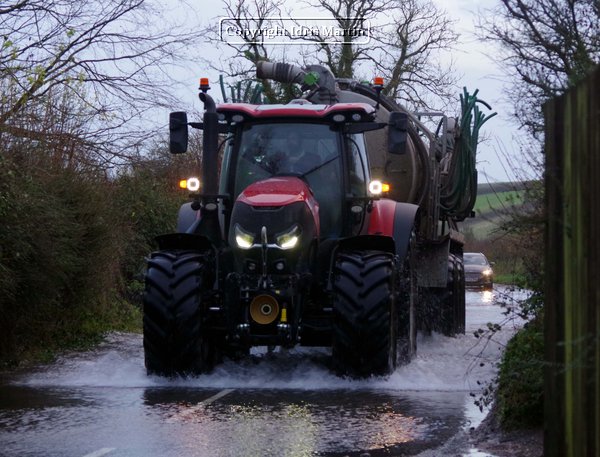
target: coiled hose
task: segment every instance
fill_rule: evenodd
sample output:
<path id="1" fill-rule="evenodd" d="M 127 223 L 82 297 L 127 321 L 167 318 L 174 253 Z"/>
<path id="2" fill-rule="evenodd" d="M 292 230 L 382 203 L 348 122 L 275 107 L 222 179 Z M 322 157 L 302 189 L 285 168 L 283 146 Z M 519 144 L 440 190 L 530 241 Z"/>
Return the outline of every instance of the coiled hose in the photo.
<path id="1" fill-rule="evenodd" d="M 440 196 L 441 214 L 460 222 L 470 215 L 474 206 L 477 195 L 477 182 L 476 155 L 480 129 L 486 122 L 497 114 L 496 112 L 486 115 L 480 111 L 478 104 L 482 104 L 491 111 L 491 106 L 484 101 L 477 98 L 478 89 L 471 96 L 465 87 L 460 98 L 461 104 L 461 117 L 455 147 L 451 157 L 448 173 L 442 181 Z"/>
<path id="2" fill-rule="evenodd" d="M 242 82 L 240 81 L 234 86 L 229 85 L 230 95 L 230 99 L 228 97 L 224 82 L 223 75 L 219 75 L 219 83 L 224 103 L 240 103 L 263 104 L 264 101 L 263 96 L 263 87 L 261 83 L 253 81 L 247 81 L 244 89 L 242 92 Z"/>

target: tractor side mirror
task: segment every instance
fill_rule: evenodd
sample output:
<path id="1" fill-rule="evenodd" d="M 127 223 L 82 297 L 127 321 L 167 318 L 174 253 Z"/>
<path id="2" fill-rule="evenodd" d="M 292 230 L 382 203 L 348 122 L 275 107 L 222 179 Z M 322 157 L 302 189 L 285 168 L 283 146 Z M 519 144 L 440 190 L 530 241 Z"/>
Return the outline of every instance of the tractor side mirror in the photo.
<path id="1" fill-rule="evenodd" d="M 406 152 L 406 148 L 408 133 L 408 114 L 401 112 L 391 112 L 388 123 L 388 152 L 391 154 L 403 154 Z"/>
<path id="2" fill-rule="evenodd" d="M 187 152 L 188 142 L 188 129 L 187 116 L 186 112 L 171 112 L 169 117 L 170 147 L 170 154 L 179 154 Z"/>

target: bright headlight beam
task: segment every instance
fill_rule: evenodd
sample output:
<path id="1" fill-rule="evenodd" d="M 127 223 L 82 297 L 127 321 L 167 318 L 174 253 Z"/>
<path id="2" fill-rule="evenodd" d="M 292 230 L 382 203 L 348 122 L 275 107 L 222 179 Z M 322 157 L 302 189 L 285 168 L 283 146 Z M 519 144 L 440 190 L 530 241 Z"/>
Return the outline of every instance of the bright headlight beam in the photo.
<path id="1" fill-rule="evenodd" d="M 237 235 L 236 238 L 236 242 L 238 246 L 239 247 L 243 249 L 248 249 L 252 246 L 252 242 L 250 241 L 248 241 L 248 239 L 242 236 Z"/>
<path id="2" fill-rule="evenodd" d="M 193 192 L 199 191 L 200 187 L 200 181 L 198 178 L 192 177 L 187 180 L 187 189 Z"/>
<path id="3" fill-rule="evenodd" d="M 299 240 L 301 234 L 299 226 L 295 225 L 286 232 L 282 234 L 277 236 L 276 241 L 278 246 L 282 249 L 290 249 L 294 248 L 297 244 Z"/>
<path id="4" fill-rule="evenodd" d="M 251 233 L 246 232 L 241 228 L 239 224 L 235 224 L 235 239 L 238 246 L 242 249 L 248 249 L 252 247 L 254 243 L 254 237 Z"/>
<path id="5" fill-rule="evenodd" d="M 369 183 L 368 189 L 370 194 L 375 195 L 381 195 L 383 191 L 383 183 L 378 180 L 374 180 Z"/>
<path id="6" fill-rule="evenodd" d="M 292 236 L 287 240 L 281 243 L 280 246 L 283 249 L 291 249 L 295 247 L 299 240 L 299 236 Z"/>

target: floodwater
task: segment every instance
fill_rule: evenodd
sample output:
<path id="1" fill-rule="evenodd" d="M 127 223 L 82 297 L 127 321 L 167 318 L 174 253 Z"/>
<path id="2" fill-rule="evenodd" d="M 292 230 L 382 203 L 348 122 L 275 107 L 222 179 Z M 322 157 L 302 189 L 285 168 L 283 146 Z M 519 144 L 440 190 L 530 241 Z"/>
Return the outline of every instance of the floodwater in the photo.
<path id="1" fill-rule="evenodd" d="M 504 315 L 505 308 L 498 303 L 523 298 L 523 294 L 498 285 L 496 292 L 467 292 L 467 333 L 456 338 L 437 335 L 419 335 L 417 358 L 388 377 L 354 380 L 336 377 L 328 370 L 329 350 L 300 348 L 288 351 L 253 351 L 251 357 L 238 363 L 226 362 L 209 375 L 172 380 L 146 375 L 143 363 L 142 337 L 134 334 L 112 334 L 94 351 L 66 355 L 53 364 L 24 372 L 6 374 L 0 377 L 0 456 L 72 456 L 76 457 L 163 456 L 359 456 L 446 455 L 451 448 L 453 455 L 485 455 L 467 447 L 461 450 L 448 447 L 466 430 L 479 424 L 484 416 L 474 404 L 474 400 L 495 376 L 497 363 L 505 343 L 522 323 Z M 477 338 L 472 334 L 479 328 L 487 329 L 487 322 L 503 324 L 501 332 Z"/>

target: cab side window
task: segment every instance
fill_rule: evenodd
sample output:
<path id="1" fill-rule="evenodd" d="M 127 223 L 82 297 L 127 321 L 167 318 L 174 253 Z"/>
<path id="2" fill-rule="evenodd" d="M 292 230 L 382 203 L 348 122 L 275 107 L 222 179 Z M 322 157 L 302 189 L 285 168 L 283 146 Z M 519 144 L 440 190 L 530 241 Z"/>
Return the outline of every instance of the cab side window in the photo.
<path id="1" fill-rule="evenodd" d="M 349 176 L 349 190 L 351 195 L 357 197 L 365 196 L 367 187 L 366 166 L 366 153 L 364 143 L 364 137 L 361 135 L 349 135 L 347 138 L 348 162 Z"/>

